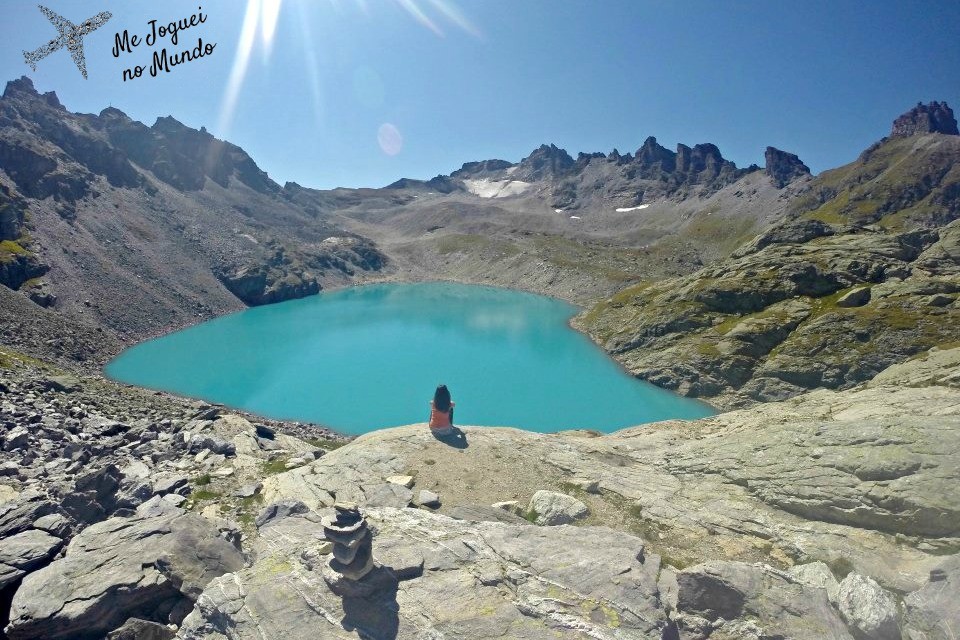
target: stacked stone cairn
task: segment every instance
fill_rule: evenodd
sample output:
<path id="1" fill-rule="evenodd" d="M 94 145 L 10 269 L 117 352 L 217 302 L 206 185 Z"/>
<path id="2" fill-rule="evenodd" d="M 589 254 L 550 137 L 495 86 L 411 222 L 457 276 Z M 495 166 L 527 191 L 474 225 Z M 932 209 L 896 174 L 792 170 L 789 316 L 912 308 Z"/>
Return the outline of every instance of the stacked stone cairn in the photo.
<path id="1" fill-rule="evenodd" d="M 333 544 L 332 555 L 323 574 L 325 580 L 332 591 L 343 596 L 360 596 L 367 595 L 386 586 L 379 571 L 372 554 L 372 532 L 356 504 L 352 503 L 338 503 L 334 505 L 335 517 L 326 516 L 321 520 L 325 537 Z"/>

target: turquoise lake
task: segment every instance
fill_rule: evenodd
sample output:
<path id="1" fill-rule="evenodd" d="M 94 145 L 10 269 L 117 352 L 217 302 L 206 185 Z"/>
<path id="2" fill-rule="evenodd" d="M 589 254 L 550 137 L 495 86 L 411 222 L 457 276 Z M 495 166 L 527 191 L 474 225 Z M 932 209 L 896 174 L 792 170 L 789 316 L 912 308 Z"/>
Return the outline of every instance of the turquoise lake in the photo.
<path id="1" fill-rule="evenodd" d="M 584 427 L 607 432 L 628 426 L 671 418 L 698 418 L 714 413 L 708 406 L 634 379 L 583 335 L 566 326 L 578 309 L 562 301 L 512 290 L 445 283 L 385 284 L 350 288 L 288 302 L 249 309 L 134 346 L 106 366 L 107 376 L 119 381 L 219 403 L 273 418 L 314 422 L 345 433 L 358 434 L 381 428 L 427 421 L 434 388 L 441 382 L 447 384 L 456 404 L 455 423 L 468 425 L 511 426 L 543 432 Z"/>

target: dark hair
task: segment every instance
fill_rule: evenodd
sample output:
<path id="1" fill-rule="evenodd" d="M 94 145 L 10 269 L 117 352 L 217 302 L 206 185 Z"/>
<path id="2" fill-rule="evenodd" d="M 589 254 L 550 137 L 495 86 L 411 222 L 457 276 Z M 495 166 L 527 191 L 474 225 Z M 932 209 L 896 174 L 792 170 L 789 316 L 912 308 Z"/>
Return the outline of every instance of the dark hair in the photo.
<path id="1" fill-rule="evenodd" d="M 440 384 L 436 389 L 433 401 L 434 408 L 441 412 L 445 412 L 449 410 L 451 405 L 451 398 L 450 393 L 445 384 Z"/>

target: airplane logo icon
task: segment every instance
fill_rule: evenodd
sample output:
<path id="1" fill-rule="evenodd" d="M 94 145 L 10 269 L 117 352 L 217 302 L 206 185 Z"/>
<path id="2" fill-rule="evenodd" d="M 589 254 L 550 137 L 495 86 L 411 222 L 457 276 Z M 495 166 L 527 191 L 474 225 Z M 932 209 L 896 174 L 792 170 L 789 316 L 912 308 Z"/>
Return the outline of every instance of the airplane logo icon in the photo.
<path id="1" fill-rule="evenodd" d="M 32 52 L 23 51 L 26 62 L 35 72 L 37 63 L 47 56 L 65 47 L 69 50 L 75 63 L 85 79 L 87 75 L 82 38 L 105 24 L 113 15 L 109 12 L 103 12 L 77 25 L 67 20 L 44 6 L 38 5 L 41 11 L 59 31 L 60 36 Z"/>

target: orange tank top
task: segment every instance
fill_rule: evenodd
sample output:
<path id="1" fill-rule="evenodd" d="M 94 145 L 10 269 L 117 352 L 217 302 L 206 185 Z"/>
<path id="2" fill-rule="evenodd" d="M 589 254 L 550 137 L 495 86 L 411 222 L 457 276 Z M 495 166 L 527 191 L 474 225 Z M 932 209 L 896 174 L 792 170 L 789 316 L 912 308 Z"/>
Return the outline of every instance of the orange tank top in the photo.
<path id="1" fill-rule="evenodd" d="M 440 411 L 433 406 L 433 402 L 431 400 L 431 411 L 429 423 L 430 428 L 437 429 L 443 429 L 451 427 L 450 414 L 456 403 L 451 402 L 450 410 L 446 411 L 447 412 Z"/>

